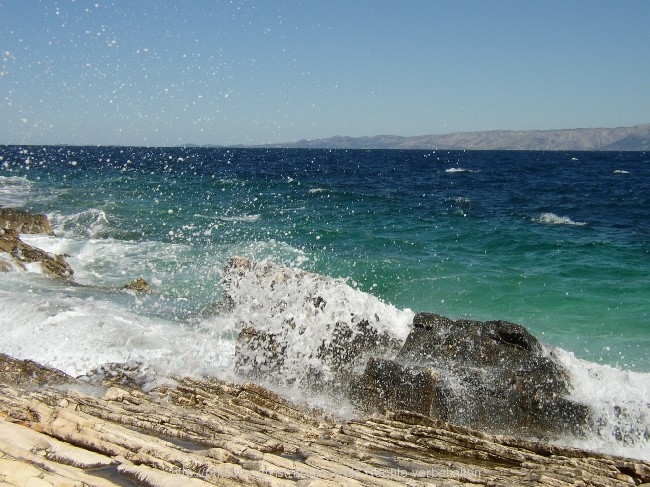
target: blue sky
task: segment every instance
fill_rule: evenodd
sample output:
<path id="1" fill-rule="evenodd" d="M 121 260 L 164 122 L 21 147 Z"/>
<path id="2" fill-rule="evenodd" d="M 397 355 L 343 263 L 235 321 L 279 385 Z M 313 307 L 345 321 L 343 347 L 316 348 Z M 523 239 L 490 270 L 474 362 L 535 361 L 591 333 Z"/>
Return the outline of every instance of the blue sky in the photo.
<path id="1" fill-rule="evenodd" d="M 624 126 L 650 122 L 650 0 L 535 0 L 363 1 L 153 0 L 0 0 L 0 143 L 157 145 L 198 144 L 257 144 L 345 135 L 354 136 L 386 134 L 415 135 L 498 129 L 535 129 Z"/>

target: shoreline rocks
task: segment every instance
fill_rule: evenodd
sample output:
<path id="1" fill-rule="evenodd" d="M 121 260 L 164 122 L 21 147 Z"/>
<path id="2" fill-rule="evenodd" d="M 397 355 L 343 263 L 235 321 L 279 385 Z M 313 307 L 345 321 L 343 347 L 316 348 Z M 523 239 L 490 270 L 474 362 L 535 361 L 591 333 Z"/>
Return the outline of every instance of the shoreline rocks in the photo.
<path id="1" fill-rule="evenodd" d="M 431 313 L 420 313 L 413 318 L 413 329 L 395 359 L 375 358 L 369 361 L 359 381 L 363 386 L 360 401 L 370 410 L 407 409 L 433 418 L 490 432 L 545 436 L 569 431 L 576 435 L 583 434 L 590 418 L 589 408 L 567 398 L 571 384 L 567 372 L 550 356 L 545 353 L 541 343 L 522 326 L 504 321 L 490 321 L 486 322 L 463 320 L 456 321 Z"/>
<path id="2" fill-rule="evenodd" d="M 15 230 L 7 228 L 0 228 L 0 271 L 6 272 L 21 271 L 25 271 L 31 263 L 39 265 L 43 273 L 53 277 L 66 279 L 71 278 L 74 273 L 73 269 L 65 260 L 63 255 L 49 253 L 25 243 L 20 239 L 19 235 Z"/>
<path id="3" fill-rule="evenodd" d="M 568 373 L 523 326 L 503 321 L 456 321 L 431 313 L 419 313 L 412 318 L 412 324 L 405 340 L 392 333 L 389 325 L 382 328 L 382 310 L 368 317 L 366 302 L 349 300 L 342 311 L 327 308 L 327 302 L 350 291 L 344 283 L 333 283 L 339 287 L 332 291 L 327 289 L 325 277 L 266 263 L 259 263 L 236 256 L 225 266 L 223 282 L 224 292 L 233 312 L 243 316 L 236 350 L 237 370 L 250 379 L 279 383 L 289 377 L 296 377 L 295 382 L 289 383 L 319 394 L 326 393 L 346 399 L 363 412 L 383 414 L 390 410 L 403 409 L 435 419 L 494 433 L 505 433 L 523 436 L 552 437 L 569 432 L 579 436 L 584 434 L 591 422 L 589 406 L 568 399 L 571 386 Z"/>
<path id="4" fill-rule="evenodd" d="M 505 486 L 635 486 L 650 482 L 650 463 L 499 435 L 492 435 L 401 410 L 354 419 L 335 418 L 293 403 L 253 383 L 238 384 L 213 378 L 175 378 L 175 385 L 160 386 L 147 392 L 105 379 L 93 384 L 82 384 L 60 372 L 38 364 L 0 355 L 0 482 L 9 486 L 40 485 L 83 485 L 94 486 L 127 485 L 157 487 L 176 485 L 354 486 L 496 485 Z"/>
<path id="5" fill-rule="evenodd" d="M 70 256 L 51 253 L 23 242 L 20 238 L 20 234 L 40 234 L 54 236 L 51 225 L 46 215 L 5 207 L 0 207 L 0 272 L 15 272 L 28 271 L 32 265 L 38 265 L 41 271 L 48 276 L 67 280 L 72 282 L 74 271 L 65 258 Z M 147 294 L 152 292 L 150 285 L 142 278 L 138 278 L 122 286 L 123 290 Z"/>
<path id="6" fill-rule="evenodd" d="M 45 214 L 35 214 L 27 211 L 5 207 L 0 207 L 0 228 L 14 230 L 16 233 L 53 235 L 53 231 L 49 220 Z"/>
<path id="7" fill-rule="evenodd" d="M 72 268 L 65 260 L 65 256 L 49 253 L 23 242 L 20 238 L 20 233 L 54 235 L 50 223 L 46 215 L 30 213 L 26 211 L 3 207 L 0 210 L 0 272 L 26 271 L 29 265 L 35 264 L 39 265 L 42 272 L 52 277 L 67 279 L 72 277 L 74 272 Z"/>

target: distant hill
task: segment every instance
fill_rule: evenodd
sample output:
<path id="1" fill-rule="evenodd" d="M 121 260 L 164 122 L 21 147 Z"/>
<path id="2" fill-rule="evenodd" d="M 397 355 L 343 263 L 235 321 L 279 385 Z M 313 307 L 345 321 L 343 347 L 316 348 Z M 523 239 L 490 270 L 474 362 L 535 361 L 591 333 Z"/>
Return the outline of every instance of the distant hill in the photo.
<path id="1" fill-rule="evenodd" d="M 293 143 L 278 144 L 274 147 L 307 148 L 379 149 L 457 149 L 480 150 L 573 150 L 626 151 L 650 151 L 650 124 L 644 124 L 629 127 L 609 128 L 592 128 L 557 130 L 543 130 L 521 131 L 502 130 L 475 132 L 455 133 L 440 135 L 428 135 L 407 137 L 390 135 L 382 135 L 367 137 L 351 137 L 337 136 L 325 139 L 303 140 Z"/>

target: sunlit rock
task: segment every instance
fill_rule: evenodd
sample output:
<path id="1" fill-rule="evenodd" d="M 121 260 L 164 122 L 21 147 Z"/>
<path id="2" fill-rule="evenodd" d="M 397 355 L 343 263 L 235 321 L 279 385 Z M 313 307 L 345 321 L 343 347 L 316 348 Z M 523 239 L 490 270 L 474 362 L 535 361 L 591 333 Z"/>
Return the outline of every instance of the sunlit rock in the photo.
<path id="1" fill-rule="evenodd" d="M 0 210 L 0 227 L 13 230 L 20 234 L 43 234 L 52 235 L 53 233 L 50 223 L 46 215 L 40 214 L 34 214 L 27 211 L 3 207 Z"/>
<path id="2" fill-rule="evenodd" d="M 58 381 L 66 375 L 35 363 L 0 355 L 0 484 L 20 487 L 30 485 L 144 485 L 151 486 L 190 485 L 311 486 L 322 485 L 404 486 L 459 485 L 624 487 L 650 483 L 650 462 L 623 458 L 503 435 L 492 435 L 403 410 L 356 419 L 335 418 L 299 405 L 253 383 L 238 384 L 211 378 L 178 378 L 174 384 L 160 386 L 147 392 L 124 385 L 97 393 L 97 389 Z M 49 386 L 47 376 L 58 378 Z"/>
<path id="3" fill-rule="evenodd" d="M 123 289 L 127 290 L 131 290 L 142 293 L 150 293 L 151 289 L 148 283 L 144 278 L 138 278 L 124 285 Z"/>
<path id="4" fill-rule="evenodd" d="M 64 256 L 56 254 L 49 253 L 25 243 L 20 240 L 19 235 L 15 230 L 7 228 L 0 228 L 0 268 L 6 271 L 27 270 L 32 263 L 37 265 L 39 270 L 46 274 L 54 277 L 69 278 L 73 275 L 73 269 L 65 260 Z"/>

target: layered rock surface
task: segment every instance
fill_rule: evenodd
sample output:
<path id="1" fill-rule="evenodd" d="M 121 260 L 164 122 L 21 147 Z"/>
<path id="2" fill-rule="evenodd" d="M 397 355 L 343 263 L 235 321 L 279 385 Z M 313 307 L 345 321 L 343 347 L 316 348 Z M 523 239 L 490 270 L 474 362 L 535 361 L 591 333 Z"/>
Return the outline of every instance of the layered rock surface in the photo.
<path id="1" fill-rule="evenodd" d="M 650 463 L 482 433 L 405 411 L 394 411 L 361 419 L 342 420 L 293 404 L 276 394 L 253 383 L 239 384 L 213 379 L 177 378 L 174 385 L 161 386 L 146 393 L 123 385 L 118 387 L 109 382 L 87 384 L 43 366 L 0 355 L 0 485 L 18 486 L 86 485 L 90 486 L 129 485 L 141 486 L 222 485 L 306 486 L 386 486 L 463 485 L 632 486 L 650 482 Z"/>

